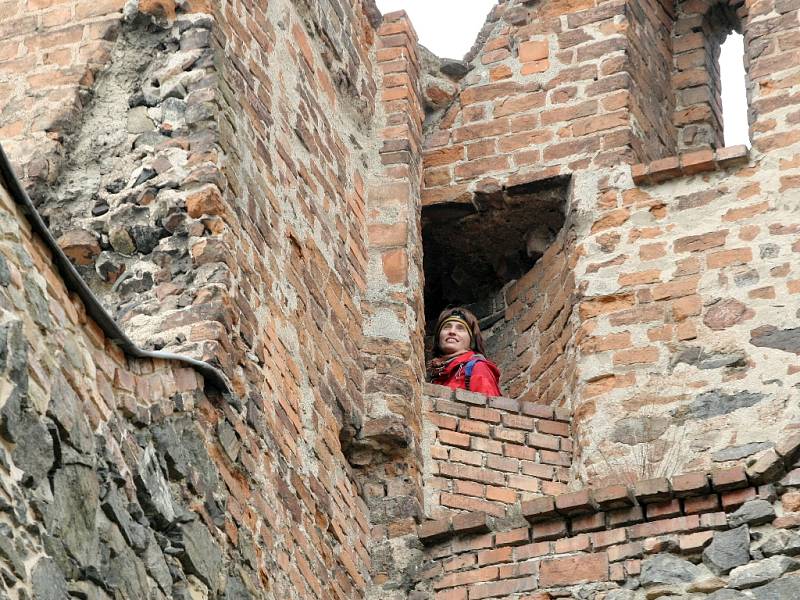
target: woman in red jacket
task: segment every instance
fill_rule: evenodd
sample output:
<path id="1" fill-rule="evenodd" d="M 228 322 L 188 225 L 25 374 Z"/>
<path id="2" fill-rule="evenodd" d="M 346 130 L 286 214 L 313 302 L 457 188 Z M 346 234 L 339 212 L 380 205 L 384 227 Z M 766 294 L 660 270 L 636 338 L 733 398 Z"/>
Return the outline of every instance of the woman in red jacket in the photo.
<path id="1" fill-rule="evenodd" d="M 433 358 L 429 363 L 429 376 L 432 383 L 458 389 L 463 389 L 484 394 L 488 396 L 500 396 L 499 383 L 500 372 L 496 365 L 484 357 L 484 346 L 477 318 L 469 311 L 463 308 L 454 308 L 443 311 L 438 318 L 435 330 Z"/>

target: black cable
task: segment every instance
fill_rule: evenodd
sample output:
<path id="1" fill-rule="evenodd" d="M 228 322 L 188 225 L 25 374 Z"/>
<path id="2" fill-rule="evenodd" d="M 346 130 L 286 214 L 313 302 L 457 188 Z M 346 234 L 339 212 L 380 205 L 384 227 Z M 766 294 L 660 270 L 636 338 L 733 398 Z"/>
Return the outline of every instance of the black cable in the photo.
<path id="1" fill-rule="evenodd" d="M 97 298 L 59 246 L 17 178 L 0 143 L 0 180 L 16 204 L 22 209 L 34 230 L 43 240 L 52 253 L 54 262 L 68 289 L 76 293 L 83 303 L 89 316 L 98 324 L 108 338 L 123 350 L 128 355 L 136 358 L 169 360 L 185 363 L 202 374 L 206 382 L 222 392 L 232 393 L 232 387 L 226 375 L 220 370 L 206 362 L 186 356 L 168 352 L 145 350 L 139 347 L 126 335 Z"/>

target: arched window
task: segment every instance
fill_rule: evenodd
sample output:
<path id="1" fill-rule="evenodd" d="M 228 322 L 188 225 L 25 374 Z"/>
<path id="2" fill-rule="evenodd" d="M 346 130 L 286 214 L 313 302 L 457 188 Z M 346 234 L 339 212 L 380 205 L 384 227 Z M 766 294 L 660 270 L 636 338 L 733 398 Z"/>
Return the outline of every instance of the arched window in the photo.
<path id="1" fill-rule="evenodd" d="M 678 151 L 705 148 L 719 148 L 725 146 L 722 94 L 723 88 L 720 59 L 723 42 L 730 38 L 735 45 L 737 38 L 730 35 L 734 32 L 741 38 L 742 20 L 746 17 L 744 0 L 679 0 L 676 5 L 676 18 L 673 34 L 673 85 L 676 96 L 676 109 L 674 121 L 678 134 Z M 731 126 L 743 118 L 738 116 L 730 116 Z M 738 78 L 746 85 L 746 63 L 743 67 L 745 73 Z M 743 50 L 739 50 L 738 61 L 742 62 Z M 733 93 L 743 100 L 741 90 Z M 728 67 L 724 77 L 728 80 Z"/>

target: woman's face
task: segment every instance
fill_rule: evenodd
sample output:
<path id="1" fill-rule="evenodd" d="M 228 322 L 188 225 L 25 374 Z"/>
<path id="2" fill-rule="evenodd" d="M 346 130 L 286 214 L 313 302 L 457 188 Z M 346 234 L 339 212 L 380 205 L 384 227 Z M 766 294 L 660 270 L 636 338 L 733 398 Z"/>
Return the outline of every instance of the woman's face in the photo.
<path id="1" fill-rule="evenodd" d="M 456 321 L 449 321 L 444 324 L 439 333 L 439 346 L 444 354 L 451 354 L 468 350 L 470 346 L 470 334 L 464 324 Z"/>

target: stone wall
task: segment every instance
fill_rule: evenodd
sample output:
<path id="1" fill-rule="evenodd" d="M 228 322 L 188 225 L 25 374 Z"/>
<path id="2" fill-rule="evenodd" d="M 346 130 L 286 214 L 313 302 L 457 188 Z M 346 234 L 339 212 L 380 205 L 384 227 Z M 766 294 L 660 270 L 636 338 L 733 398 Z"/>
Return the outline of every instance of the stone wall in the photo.
<path id="1" fill-rule="evenodd" d="M 124 358 L 68 296 L 39 243 L 28 238 L 26 218 L 6 201 L 0 279 L 6 327 L 1 398 L 5 502 L 31 511 L 2 510 L 14 544 L 1 544 L 6 587 L 69 586 L 75 595 L 208 597 L 439 599 L 501 597 L 635 598 L 757 586 L 794 569 L 793 538 L 795 498 L 796 473 L 779 479 L 796 458 L 785 445 L 800 423 L 796 272 L 800 167 L 798 84 L 800 6 L 793 0 L 745 2 L 594 0 L 506 0 L 495 6 L 466 62 L 440 61 L 421 49 L 404 12 L 381 17 L 367 0 L 179 3 L 163 0 L 9 2 L 0 4 L 0 136 L 60 245 L 123 328 L 143 347 L 179 352 L 221 368 L 235 392 L 221 397 L 184 368 Z M 423 387 L 424 303 L 468 303 L 480 309 L 506 397 L 493 399 Z M 753 148 L 721 148 L 714 56 L 723 32 L 740 25 L 745 35 Z M 767 559 L 716 582 L 697 564 L 706 543 L 725 545 L 729 529 L 743 561 Z M 86 503 L 63 491 L 67 478 L 81 482 Z"/>
<path id="2" fill-rule="evenodd" d="M 86 314 L 82 303 L 66 289 L 53 265 L 51 255 L 5 190 L 0 186 L 0 390 L 0 520 L 3 569 L 0 593 L 3 597 L 65 598 L 68 594 L 96 598 L 188 597 L 197 594 L 225 594 L 232 597 L 260 589 L 269 579 L 257 531 L 238 530 L 235 517 L 226 512 L 235 500 L 239 461 L 247 452 L 223 413 L 232 409 L 218 391 L 204 388 L 201 376 L 179 364 L 128 358 Z"/>
<path id="3" fill-rule="evenodd" d="M 603 600 L 635 600 L 674 596 L 699 600 L 743 600 L 747 598 L 789 599 L 800 593 L 799 564 L 797 560 L 800 499 L 797 459 L 800 440 L 795 434 L 767 458 L 746 469 L 740 467 L 710 472 L 695 472 L 667 479 L 642 480 L 634 486 L 615 485 L 526 501 L 497 520 L 482 513 L 466 513 L 424 523 L 419 530 L 421 540 L 426 544 L 426 561 L 417 584 L 418 597 L 440 600 L 476 600 L 486 598 L 519 598 L 545 600 L 564 597 Z"/>

